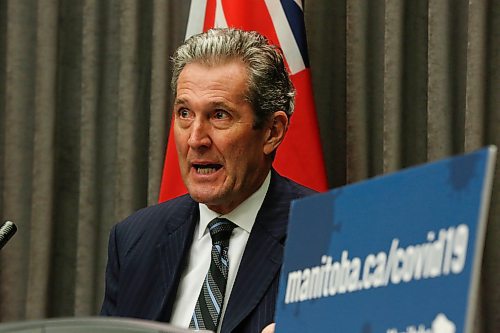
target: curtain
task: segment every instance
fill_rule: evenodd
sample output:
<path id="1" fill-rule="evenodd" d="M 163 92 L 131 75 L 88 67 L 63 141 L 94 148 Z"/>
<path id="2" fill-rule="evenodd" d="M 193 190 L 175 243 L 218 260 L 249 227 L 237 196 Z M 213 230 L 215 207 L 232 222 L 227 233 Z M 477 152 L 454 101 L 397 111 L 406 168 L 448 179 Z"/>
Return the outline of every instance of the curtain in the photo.
<path id="1" fill-rule="evenodd" d="M 96 315 L 102 300 L 108 234 L 112 225 L 134 211 L 157 201 L 170 117 L 170 56 L 183 39 L 189 10 L 189 1 L 159 0 L 0 0 L 0 223 L 10 219 L 17 224 L 19 231 L 0 253 L 0 322 L 51 317 Z M 500 0 L 307 0 L 304 6 L 314 90 L 330 187 L 337 187 L 411 166 L 470 151 L 489 144 L 500 144 Z M 500 248 L 500 169 L 497 163 L 482 269 L 481 286 L 478 302 L 476 332 L 500 331 Z"/>
<path id="2" fill-rule="evenodd" d="M 95 314 L 102 299 L 107 237 L 111 226 L 132 212 L 157 200 L 168 126 L 169 72 L 169 56 L 182 40 L 189 7 L 174 7 L 174 1 L 23 0 L 0 1 L 0 93 L 1 219 L 15 221 L 19 231 L 0 254 L 0 321 Z"/>
<path id="3" fill-rule="evenodd" d="M 334 187 L 358 181 L 411 166 L 470 151 L 491 144 L 500 145 L 500 0 L 462 0 L 372 0 L 335 0 L 319 2 L 311 0 L 306 2 L 306 22 L 315 95 L 320 121 L 330 183 Z M 500 247 L 500 163 L 497 163 L 481 272 L 481 290 L 476 311 L 475 332 L 500 332 Z"/>

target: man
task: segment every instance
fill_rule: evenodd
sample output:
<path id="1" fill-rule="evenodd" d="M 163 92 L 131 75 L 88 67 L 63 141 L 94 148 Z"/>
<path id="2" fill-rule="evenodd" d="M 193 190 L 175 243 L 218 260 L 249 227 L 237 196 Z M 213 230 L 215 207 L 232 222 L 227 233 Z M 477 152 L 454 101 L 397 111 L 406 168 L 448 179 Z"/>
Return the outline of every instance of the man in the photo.
<path id="1" fill-rule="evenodd" d="M 273 322 L 290 202 L 314 192 L 280 175 L 271 168 L 276 150 L 284 138 L 293 111 L 294 91 L 280 51 L 259 34 L 235 29 L 213 29 L 206 33 L 190 37 L 176 52 L 173 59 L 174 131 L 181 173 L 189 194 L 139 211 L 114 227 L 110 235 L 105 297 L 101 311 L 103 315 L 134 317 L 169 322 L 180 327 L 205 328 L 220 332 L 259 332 Z M 224 223 L 229 240 L 212 245 L 212 221 Z"/>

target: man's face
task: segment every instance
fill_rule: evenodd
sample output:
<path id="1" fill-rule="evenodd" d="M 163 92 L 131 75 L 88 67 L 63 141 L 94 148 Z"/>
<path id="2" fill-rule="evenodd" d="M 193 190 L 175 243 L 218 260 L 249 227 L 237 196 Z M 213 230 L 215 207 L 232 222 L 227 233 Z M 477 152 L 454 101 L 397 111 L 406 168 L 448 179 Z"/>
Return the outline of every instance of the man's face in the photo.
<path id="1" fill-rule="evenodd" d="M 232 61 L 221 65 L 211 66 L 195 63 L 187 64 L 180 74 L 177 85 L 177 92 L 174 108 L 175 119 L 174 132 L 182 178 L 193 200 L 206 204 L 209 208 L 222 214 L 230 212 L 259 188 L 269 171 L 271 164 L 270 159 L 266 157 L 270 148 L 265 145 L 270 133 L 269 128 L 254 129 L 254 111 L 244 97 L 247 87 L 247 74 L 244 63 L 238 61 Z"/>

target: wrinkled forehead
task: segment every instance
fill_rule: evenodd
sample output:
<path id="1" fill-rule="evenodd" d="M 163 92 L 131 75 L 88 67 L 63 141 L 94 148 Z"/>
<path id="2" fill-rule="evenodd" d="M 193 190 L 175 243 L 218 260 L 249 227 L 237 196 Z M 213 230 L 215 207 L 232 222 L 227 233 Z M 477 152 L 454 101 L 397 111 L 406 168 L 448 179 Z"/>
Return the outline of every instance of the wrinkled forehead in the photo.
<path id="1" fill-rule="evenodd" d="M 242 70 L 243 75 L 245 75 L 244 79 L 245 83 L 245 88 L 241 92 L 245 97 L 245 98 L 249 99 L 250 76 L 250 72 L 248 67 L 246 63 L 239 58 L 231 57 L 226 58 L 216 59 L 206 59 L 194 60 L 187 63 L 180 72 L 177 82 L 176 91 L 179 87 L 179 79 L 187 74 L 186 68 L 190 72 L 195 68 L 210 70 L 221 68 L 233 68 L 231 65 L 239 66 Z"/>
<path id="2" fill-rule="evenodd" d="M 177 82 L 177 89 L 175 98 L 178 98 L 180 94 L 184 91 L 193 89 L 202 93 L 207 93 L 210 95 L 225 94 L 229 94 L 234 98 L 248 102 L 247 94 L 248 86 L 248 74 L 243 63 L 239 62 L 230 62 L 213 65 L 209 65 L 197 62 L 188 64 L 182 69 Z"/>

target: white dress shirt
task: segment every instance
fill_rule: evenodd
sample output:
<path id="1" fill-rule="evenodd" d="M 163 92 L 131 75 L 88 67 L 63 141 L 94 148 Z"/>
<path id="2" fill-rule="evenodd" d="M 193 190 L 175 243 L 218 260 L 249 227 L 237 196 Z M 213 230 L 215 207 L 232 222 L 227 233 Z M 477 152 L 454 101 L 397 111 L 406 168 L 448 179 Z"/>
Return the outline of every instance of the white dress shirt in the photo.
<path id="1" fill-rule="evenodd" d="M 189 327 L 192 315 L 206 275 L 209 269 L 211 258 L 211 250 L 212 246 L 211 237 L 207 227 L 210 221 L 217 217 L 222 217 L 226 218 L 238 226 L 232 232 L 228 251 L 229 267 L 228 278 L 220 322 L 218 332 L 220 331 L 225 311 L 233 286 L 243 253 L 258 212 L 259 211 L 269 187 L 271 174 L 269 173 L 260 188 L 231 212 L 225 215 L 221 215 L 211 210 L 205 204 L 199 204 L 200 216 L 200 220 L 195 228 L 193 240 L 189 254 L 188 262 L 182 274 L 170 322 L 173 325 L 180 327 Z"/>

